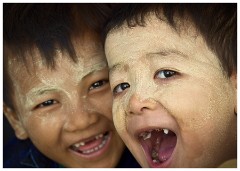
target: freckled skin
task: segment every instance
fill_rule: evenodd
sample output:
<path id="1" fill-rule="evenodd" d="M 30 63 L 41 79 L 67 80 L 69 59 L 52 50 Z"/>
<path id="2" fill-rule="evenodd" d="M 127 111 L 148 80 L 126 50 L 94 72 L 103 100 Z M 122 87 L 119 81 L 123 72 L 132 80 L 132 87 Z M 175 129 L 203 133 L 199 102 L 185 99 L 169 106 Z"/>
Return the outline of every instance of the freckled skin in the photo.
<path id="1" fill-rule="evenodd" d="M 95 43 L 99 41 L 95 34 L 88 33 L 85 38 L 80 40 L 76 39 L 74 45 L 77 51 L 79 61 L 75 63 L 65 56 L 68 55 L 59 51 L 55 70 L 48 69 L 41 61 L 40 54 L 36 51 L 36 61 L 33 65 L 31 60 L 28 65 L 30 72 L 27 72 L 26 68 L 15 60 L 11 61 L 9 65 L 10 76 L 13 81 L 15 107 L 19 119 L 20 125 L 15 131 L 22 130 L 22 135 L 16 133 L 20 139 L 30 138 L 36 147 L 45 155 L 66 167 L 76 167 L 80 168 L 87 167 L 115 167 L 119 161 L 124 148 L 124 144 L 117 133 L 113 125 L 111 109 L 112 105 L 112 98 L 109 83 L 105 83 L 101 86 L 94 89 L 90 89 L 93 84 L 99 81 L 108 79 L 108 72 L 107 65 L 103 49 L 101 45 Z M 99 134 L 109 130 L 112 134 L 112 138 L 109 147 L 104 154 L 93 159 L 84 158 L 69 151 L 69 147 L 79 141 Z M 39 107 L 38 105 L 48 100 L 54 100 L 55 103 L 46 107 Z"/>
<path id="2" fill-rule="evenodd" d="M 144 27 L 137 26 L 130 29 L 125 23 L 120 30 L 117 29 L 113 30 L 108 34 L 105 45 L 105 50 L 108 63 L 111 68 L 117 64 L 121 64 L 110 72 L 110 84 L 112 90 L 122 83 L 127 83 L 130 87 L 116 93 L 113 100 L 113 117 L 115 126 L 121 137 L 135 157 L 140 163 L 142 167 L 149 167 L 143 150 L 138 141 L 134 136 L 135 130 L 150 127 L 160 127 L 165 124 L 173 129 L 177 136 L 177 142 L 170 167 L 217 167 L 223 162 L 237 156 L 237 119 L 233 109 L 236 108 L 236 79 L 234 74 L 229 78 L 224 74 L 217 56 L 209 50 L 203 39 L 189 23 L 187 29 L 178 34 L 166 23 L 151 16 Z M 168 70 L 178 73 L 167 79 L 162 78 L 159 71 Z"/>

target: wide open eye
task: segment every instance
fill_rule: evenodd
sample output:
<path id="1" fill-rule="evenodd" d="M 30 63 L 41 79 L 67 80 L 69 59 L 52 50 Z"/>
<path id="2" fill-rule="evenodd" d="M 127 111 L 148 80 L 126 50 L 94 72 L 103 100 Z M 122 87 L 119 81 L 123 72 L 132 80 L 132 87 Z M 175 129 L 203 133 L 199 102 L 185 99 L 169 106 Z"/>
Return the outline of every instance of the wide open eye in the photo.
<path id="1" fill-rule="evenodd" d="M 122 92 L 126 89 L 130 87 L 131 86 L 127 83 L 120 83 L 122 84 L 118 84 L 113 90 L 113 94 L 116 95 Z"/>
<path id="2" fill-rule="evenodd" d="M 109 82 L 108 80 L 100 80 L 96 82 L 95 82 L 90 86 L 89 90 L 91 90 L 102 87 L 103 86 Z"/>
<path id="3" fill-rule="evenodd" d="M 35 107 L 36 109 L 39 108 L 45 107 L 58 103 L 56 100 L 50 99 L 52 100 L 48 100 L 40 104 Z"/>
<path id="4" fill-rule="evenodd" d="M 166 79 L 174 76 L 178 73 L 177 72 L 170 70 L 162 70 L 158 71 L 155 75 L 155 78 Z"/>

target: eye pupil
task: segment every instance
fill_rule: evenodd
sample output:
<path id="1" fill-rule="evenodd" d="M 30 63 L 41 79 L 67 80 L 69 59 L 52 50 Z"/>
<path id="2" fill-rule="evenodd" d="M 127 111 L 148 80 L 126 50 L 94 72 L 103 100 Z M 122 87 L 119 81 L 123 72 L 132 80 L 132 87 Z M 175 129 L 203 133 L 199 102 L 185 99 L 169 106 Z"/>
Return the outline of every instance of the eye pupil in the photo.
<path id="1" fill-rule="evenodd" d="M 48 100 L 44 102 L 43 102 L 35 107 L 35 109 L 49 106 L 54 104 L 57 103 L 55 100 L 51 99 L 52 100 Z"/>
<path id="2" fill-rule="evenodd" d="M 99 81 L 95 83 L 94 82 L 93 87 L 98 87 L 102 85 L 103 85 L 103 81 Z"/>
<path id="3" fill-rule="evenodd" d="M 53 104 L 53 100 L 50 100 L 46 101 L 42 103 L 44 105 L 42 106 L 47 106 Z"/>
<path id="4" fill-rule="evenodd" d="M 88 89 L 90 90 L 94 89 L 99 88 L 108 83 L 108 80 L 102 80 L 98 81 L 92 84 L 90 88 Z"/>
<path id="5" fill-rule="evenodd" d="M 121 86 L 121 87 L 124 91 L 125 89 L 130 87 L 130 85 L 126 83 L 122 83 Z"/>
<path id="6" fill-rule="evenodd" d="M 167 70 L 165 71 L 164 72 L 165 77 L 172 77 L 170 76 L 174 75 L 174 71 Z"/>
<path id="7" fill-rule="evenodd" d="M 113 92 L 115 95 L 122 92 L 126 89 L 130 87 L 131 86 L 127 83 L 120 83 L 122 84 L 118 84 L 113 90 Z"/>
<path id="8" fill-rule="evenodd" d="M 163 79 L 167 79 L 176 75 L 177 73 L 177 72 L 170 70 L 161 70 L 157 72 L 155 76 L 155 78 Z"/>

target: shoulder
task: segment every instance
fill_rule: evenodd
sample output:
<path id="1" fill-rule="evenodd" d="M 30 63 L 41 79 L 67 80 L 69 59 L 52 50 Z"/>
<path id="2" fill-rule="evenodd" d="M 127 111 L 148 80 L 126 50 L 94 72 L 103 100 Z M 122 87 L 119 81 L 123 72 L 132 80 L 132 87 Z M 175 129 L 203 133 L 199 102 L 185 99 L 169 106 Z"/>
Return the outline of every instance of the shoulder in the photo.
<path id="1" fill-rule="evenodd" d="M 9 141 L 10 142 L 6 144 L 3 149 L 3 167 L 6 168 L 13 168 L 20 167 L 20 162 L 23 157 L 26 156 L 29 149 L 31 145 L 30 141 L 26 140 L 22 141 L 14 137 L 14 138 Z"/>
<path id="2" fill-rule="evenodd" d="M 13 138 L 8 144 L 4 146 L 3 151 L 3 167 L 6 168 L 30 168 L 49 167 L 58 167 L 58 165 L 54 162 L 46 157 L 37 150 L 34 146 L 30 140 L 20 140 L 16 138 Z"/>

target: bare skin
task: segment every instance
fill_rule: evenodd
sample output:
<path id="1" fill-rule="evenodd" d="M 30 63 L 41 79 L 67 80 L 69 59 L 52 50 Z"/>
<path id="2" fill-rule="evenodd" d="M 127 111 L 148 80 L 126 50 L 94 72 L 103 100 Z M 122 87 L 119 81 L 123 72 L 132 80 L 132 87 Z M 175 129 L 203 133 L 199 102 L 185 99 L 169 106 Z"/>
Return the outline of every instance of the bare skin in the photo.
<path id="1" fill-rule="evenodd" d="M 153 16 L 151 16 L 144 27 L 137 26 L 131 29 L 125 24 L 119 29 L 112 30 L 107 37 L 105 45 L 105 50 L 107 59 L 110 69 L 110 84 L 114 95 L 113 102 L 113 113 L 114 123 L 121 137 L 142 167 L 217 167 L 223 162 L 237 156 L 237 119 L 235 113 L 237 107 L 236 72 L 229 79 L 225 74 L 216 55 L 209 50 L 203 39 L 188 22 L 187 29 L 183 29 L 180 35 L 175 32 L 169 25 Z"/>
<path id="2" fill-rule="evenodd" d="M 14 84 L 14 99 L 16 111 L 12 111 L 6 105 L 4 111 L 15 131 L 16 136 L 20 139 L 30 138 L 36 147 L 45 155 L 66 167 L 77 167 L 81 168 L 86 167 L 115 167 L 119 161 L 124 148 L 124 144 L 117 133 L 114 127 L 111 113 L 112 99 L 108 78 L 108 71 L 105 56 L 101 45 L 96 35 L 88 33 L 84 39 L 78 40 L 74 40 L 74 44 L 79 60 L 75 63 L 65 56 L 65 53 L 59 51 L 55 70 L 47 68 L 41 60 L 40 55 L 36 49 L 36 61 L 26 61 L 29 63 L 28 67 L 30 72 L 27 71 L 24 65 L 15 60 L 9 61 L 9 66 L 10 76 Z"/>

